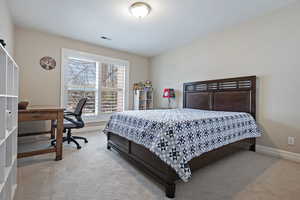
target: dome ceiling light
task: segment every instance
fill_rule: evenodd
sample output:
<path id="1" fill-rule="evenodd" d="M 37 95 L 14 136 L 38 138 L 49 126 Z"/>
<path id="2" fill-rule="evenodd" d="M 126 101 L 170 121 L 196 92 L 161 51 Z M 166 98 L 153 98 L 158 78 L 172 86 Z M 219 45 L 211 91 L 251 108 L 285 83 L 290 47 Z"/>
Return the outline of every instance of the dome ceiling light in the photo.
<path id="1" fill-rule="evenodd" d="M 132 15 L 138 18 L 143 18 L 147 16 L 147 14 L 148 16 L 151 10 L 151 6 L 148 4 L 144 2 L 135 2 L 137 3 L 133 3 L 130 7 L 129 10 L 131 14 Z"/>

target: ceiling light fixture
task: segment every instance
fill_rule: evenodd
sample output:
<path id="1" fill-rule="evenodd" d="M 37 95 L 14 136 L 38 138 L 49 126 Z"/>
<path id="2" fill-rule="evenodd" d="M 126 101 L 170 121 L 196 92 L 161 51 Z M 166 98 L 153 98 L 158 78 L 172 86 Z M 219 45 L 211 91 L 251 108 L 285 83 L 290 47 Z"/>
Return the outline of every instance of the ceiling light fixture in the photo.
<path id="1" fill-rule="evenodd" d="M 132 4 L 129 9 L 130 13 L 134 16 L 138 18 L 143 18 L 150 14 L 151 9 L 150 5 L 146 3 L 142 2 L 137 2 L 133 4 Z"/>

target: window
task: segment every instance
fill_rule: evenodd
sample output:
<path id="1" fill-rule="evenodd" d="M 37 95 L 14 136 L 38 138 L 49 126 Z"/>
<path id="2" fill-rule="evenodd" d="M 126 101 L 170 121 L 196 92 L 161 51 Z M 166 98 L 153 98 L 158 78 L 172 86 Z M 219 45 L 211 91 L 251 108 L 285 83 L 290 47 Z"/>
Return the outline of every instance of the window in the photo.
<path id="1" fill-rule="evenodd" d="M 63 60 L 62 64 L 63 68 L 62 73 L 62 106 L 69 110 L 74 110 L 79 100 L 84 97 L 89 98 L 83 112 L 84 118 L 87 120 L 104 120 L 109 114 L 127 109 L 128 87 L 128 72 L 129 64 L 128 62 L 111 58 L 79 52 L 71 50 L 63 49 Z"/>
<path id="2" fill-rule="evenodd" d="M 124 101 L 125 87 L 124 89 L 125 81 L 125 67 L 123 66 L 119 66 L 112 64 L 103 63 L 101 66 L 101 102 L 100 109 L 102 113 L 106 113 L 119 112 L 124 110 Z"/>
<path id="3" fill-rule="evenodd" d="M 65 68 L 65 90 L 67 97 L 67 99 L 65 107 L 69 110 L 74 110 L 77 104 L 82 97 L 86 97 L 89 98 L 83 111 L 84 114 L 95 115 L 99 114 L 97 108 L 98 102 L 97 95 L 98 97 L 97 68 L 97 62 L 93 61 L 86 61 L 73 58 L 68 58 Z"/>

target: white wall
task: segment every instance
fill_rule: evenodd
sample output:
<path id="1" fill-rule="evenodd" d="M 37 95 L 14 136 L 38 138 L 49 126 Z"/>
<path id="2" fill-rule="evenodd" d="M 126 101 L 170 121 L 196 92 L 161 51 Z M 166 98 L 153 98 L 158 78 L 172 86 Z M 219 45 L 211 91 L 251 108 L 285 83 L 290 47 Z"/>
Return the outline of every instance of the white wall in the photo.
<path id="1" fill-rule="evenodd" d="M 262 138 L 257 141 L 260 144 L 290 151 L 300 153 L 300 78 L 300 2 L 292 6 L 273 13 L 267 16 L 261 17 L 238 26 L 229 29 L 219 33 L 211 34 L 207 37 L 199 40 L 187 46 L 182 47 L 151 59 L 151 64 L 150 71 L 156 94 L 155 102 L 156 106 L 165 106 L 166 102 L 161 97 L 163 88 L 168 87 L 175 88 L 177 92 L 176 100 L 181 107 L 182 103 L 182 86 L 184 82 L 196 81 L 241 76 L 254 75 L 258 75 L 258 104 L 257 108 L 258 120 L 265 132 Z M 287 146 L 287 136 L 292 136 L 296 137 L 296 146 Z"/>
<path id="2" fill-rule="evenodd" d="M 99 46 L 86 43 L 34 30 L 20 27 L 15 27 L 15 55 L 16 61 L 20 67 L 20 100 L 28 100 L 31 105 L 43 105 L 60 106 L 60 84 L 61 56 L 61 49 L 63 48 L 72 49 L 89 53 L 127 60 L 130 62 L 129 87 L 130 85 L 129 104 L 130 109 L 132 105 L 132 90 L 131 90 L 133 83 L 149 79 L 149 60 L 148 58 L 128 53 Z M 51 56 L 57 61 L 57 65 L 55 69 L 50 71 L 47 71 L 41 68 L 39 64 L 40 59 L 45 56 Z M 27 123 L 22 126 L 20 126 L 22 131 L 31 131 L 33 129 L 44 130 L 45 123 Z"/>
<path id="3" fill-rule="evenodd" d="M 32 105 L 52 105 L 59 106 L 60 102 L 60 87 L 61 53 L 62 48 L 66 48 L 109 57 L 127 60 L 130 62 L 130 72 L 129 76 L 130 80 L 130 89 L 134 82 L 136 82 L 149 79 L 149 62 L 148 58 L 128 53 L 102 47 L 74 40 L 26 28 L 16 27 L 15 37 L 16 39 L 15 51 L 17 63 L 21 66 L 20 75 L 20 100 L 24 99 L 29 100 Z M 48 71 L 41 68 L 39 64 L 40 59 L 45 56 L 52 56 L 57 62 L 57 66 L 54 70 Z M 130 94 L 129 102 L 129 106 L 132 107 L 132 94 Z"/>
<path id="4" fill-rule="evenodd" d="M 14 25 L 12 21 L 9 9 L 7 4 L 7 0 L 0 0 L 0 39 L 4 39 L 7 45 L 6 47 L 8 51 L 11 55 L 13 55 L 14 49 Z"/>

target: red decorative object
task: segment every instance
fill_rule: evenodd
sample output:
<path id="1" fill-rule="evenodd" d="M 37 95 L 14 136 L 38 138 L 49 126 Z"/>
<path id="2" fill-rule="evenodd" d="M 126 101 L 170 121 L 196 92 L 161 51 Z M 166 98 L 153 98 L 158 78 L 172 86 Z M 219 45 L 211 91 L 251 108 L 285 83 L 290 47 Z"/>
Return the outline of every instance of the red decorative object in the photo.
<path id="1" fill-rule="evenodd" d="M 163 98 L 175 98 L 175 93 L 174 89 L 170 88 L 165 88 L 163 92 Z"/>
<path id="2" fill-rule="evenodd" d="M 170 88 L 165 88 L 163 92 L 163 98 L 168 98 L 168 108 L 172 108 L 170 107 L 171 103 L 171 100 L 169 99 L 174 98 L 175 98 L 175 93 L 174 89 Z"/>

